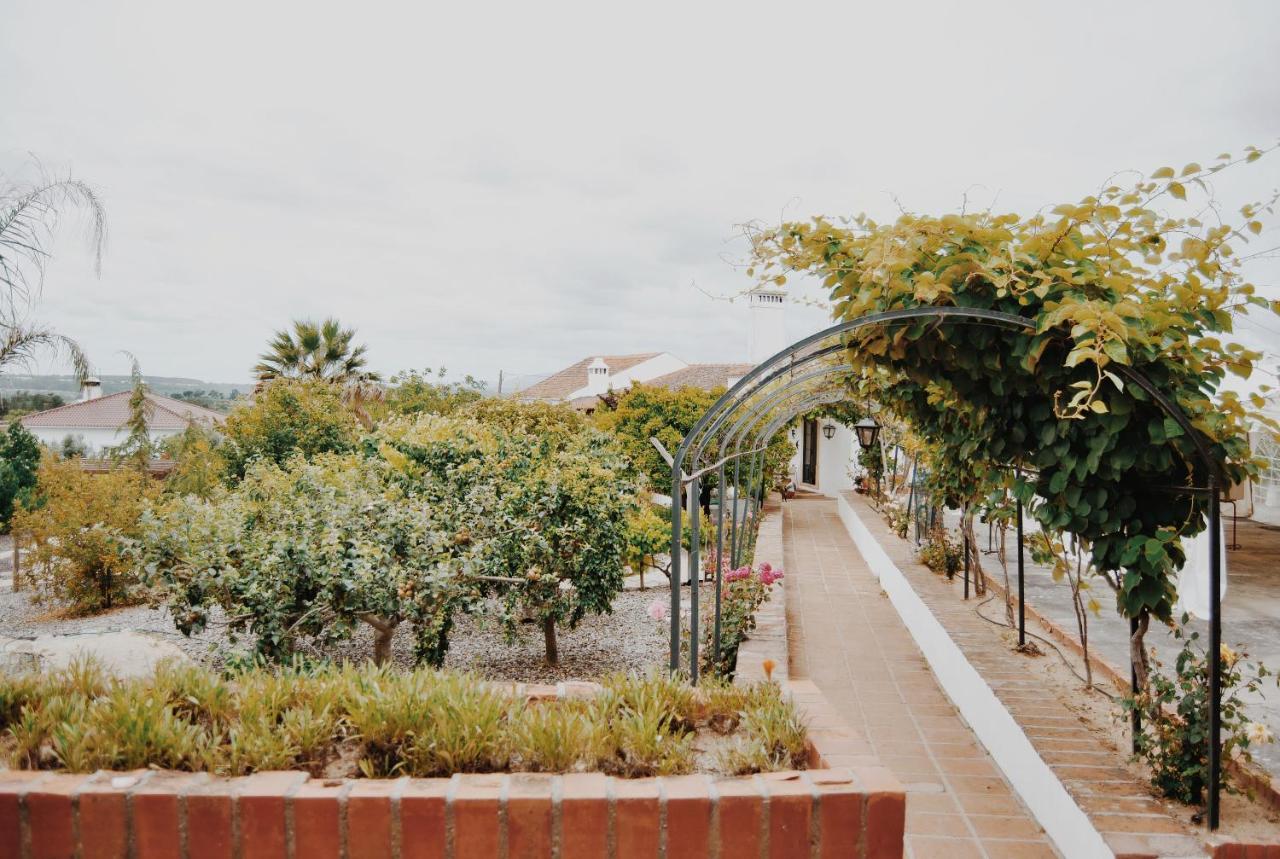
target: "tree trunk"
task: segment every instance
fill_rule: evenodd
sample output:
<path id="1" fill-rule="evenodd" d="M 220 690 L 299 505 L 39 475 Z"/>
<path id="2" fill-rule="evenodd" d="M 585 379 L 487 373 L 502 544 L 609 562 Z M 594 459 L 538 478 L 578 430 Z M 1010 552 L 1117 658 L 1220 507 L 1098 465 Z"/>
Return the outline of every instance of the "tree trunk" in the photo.
<path id="1" fill-rule="evenodd" d="M 1087 607 L 1084 603 L 1081 593 L 1084 570 L 1082 556 L 1078 543 L 1073 543 L 1076 566 L 1074 578 L 1072 579 L 1068 560 L 1068 575 L 1072 588 L 1073 604 L 1075 609 L 1084 662 L 1086 681 L 1086 688 L 1091 689 L 1093 685 L 1092 680 L 1092 668 L 1089 656 L 1088 641 L 1088 628 Z"/>
<path id="2" fill-rule="evenodd" d="M 1137 628 L 1130 639 L 1131 659 L 1135 670 L 1139 694 L 1147 689 L 1149 678 L 1149 664 L 1143 641 L 1149 625 L 1150 613 L 1144 608 L 1139 615 Z"/>
<path id="3" fill-rule="evenodd" d="M 984 596 L 986 592 L 986 576 L 981 564 L 981 553 L 979 549 L 974 527 L 975 515 L 970 511 L 962 519 L 962 528 L 967 538 L 970 572 L 975 596 Z"/>
<path id="4" fill-rule="evenodd" d="M 381 666 L 387 664 L 392 656 L 392 646 L 394 634 L 399 621 L 386 619 L 370 613 L 364 613 L 359 616 L 361 620 L 369 624 L 374 630 L 374 653 L 373 658 L 376 665 Z"/>
<path id="5" fill-rule="evenodd" d="M 1011 628 L 1017 628 L 1009 574 L 1008 561 L 1006 554 L 1007 544 L 1007 527 L 1003 523 L 998 526 L 999 536 L 999 551 L 998 555 L 1003 574 L 1004 584 L 1004 600 L 1007 625 Z"/>
<path id="6" fill-rule="evenodd" d="M 556 633 L 555 619 L 552 617 L 547 617 L 542 621 L 543 628 L 546 660 L 548 664 L 554 666 L 558 665 L 558 647 Z"/>

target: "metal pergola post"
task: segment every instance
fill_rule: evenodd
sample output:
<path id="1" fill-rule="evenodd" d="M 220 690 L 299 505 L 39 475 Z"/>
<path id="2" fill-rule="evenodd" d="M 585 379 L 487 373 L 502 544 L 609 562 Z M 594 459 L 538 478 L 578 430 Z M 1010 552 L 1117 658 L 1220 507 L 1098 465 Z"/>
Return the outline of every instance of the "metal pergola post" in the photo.
<path id="1" fill-rule="evenodd" d="M 1020 646 L 1025 646 L 1026 642 L 1025 613 L 1025 588 L 1023 510 L 1023 502 L 1019 499 L 1016 506 L 1017 577 L 1018 587 L 1018 629 Z"/>
<path id="2" fill-rule="evenodd" d="M 1210 495 L 1209 504 L 1210 582 L 1210 709 L 1208 825 L 1211 830 L 1219 828 L 1221 777 L 1221 699 L 1222 695 L 1221 634 L 1221 525 L 1219 486 L 1214 476 L 1210 475 L 1208 482 Z"/>

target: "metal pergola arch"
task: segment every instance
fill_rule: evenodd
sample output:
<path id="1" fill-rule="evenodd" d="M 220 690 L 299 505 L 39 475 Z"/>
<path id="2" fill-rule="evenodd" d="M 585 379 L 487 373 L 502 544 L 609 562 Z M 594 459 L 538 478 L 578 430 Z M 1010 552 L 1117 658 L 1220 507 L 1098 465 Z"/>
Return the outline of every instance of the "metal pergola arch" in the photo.
<path id="1" fill-rule="evenodd" d="M 1034 321 L 1021 316 L 978 308 L 922 307 L 869 314 L 831 326 L 800 340 L 757 365 L 730 387 L 703 415 L 684 438 L 672 459 L 670 671 L 680 671 L 681 563 L 682 530 L 680 497 L 686 486 L 690 519 L 689 575 L 691 580 L 690 653 L 690 681 L 697 683 L 699 638 L 698 585 L 700 580 L 698 483 L 702 474 L 717 470 L 719 491 L 716 544 L 714 653 L 719 658 L 723 544 L 724 465 L 734 462 L 736 488 L 741 457 L 751 455 L 753 498 L 756 466 L 773 434 L 796 416 L 818 404 L 847 398 L 847 386 L 813 394 L 751 435 L 752 442 L 744 453 L 740 446 L 747 433 L 769 409 L 760 403 L 775 403 L 797 385 L 853 369 L 845 362 L 799 376 L 796 371 L 808 364 L 847 349 L 848 335 L 872 326 L 923 320 L 997 326 L 1023 335 L 1041 333 Z M 1220 493 L 1229 483 L 1219 462 L 1211 455 L 1204 438 L 1183 411 L 1140 372 L 1127 365 L 1113 364 L 1109 369 L 1145 392 L 1166 416 L 1174 420 L 1193 445 L 1208 485 L 1204 487 L 1171 487 L 1169 491 L 1208 496 L 1210 555 L 1210 714 L 1208 826 L 1218 828 L 1221 763 L 1221 540 Z M 714 438 L 734 414 L 762 393 L 748 418 L 735 422 L 717 444 Z M 697 465 L 707 449 L 718 451 L 718 462 L 699 471 Z M 737 524 L 739 496 L 735 490 L 731 531 L 740 542 Z M 683 471 L 686 460 L 695 467 L 690 475 Z M 740 557 L 734 544 L 733 562 Z"/>
<path id="2" fill-rule="evenodd" d="M 731 442 L 734 452 L 715 463 L 684 477 L 689 503 L 691 559 L 689 573 L 691 581 L 700 582 L 699 562 L 700 536 L 699 482 L 703 474 L 717 471 L 719 496 L 716 518 L 716 585 L 713 640 L 715 656 L 719 658 L 722 575 L 724 552 L 725 465 L 731 459 L 735 465 L 733 507 L 730 523 L 730 555 L 732 564 L 737 565 L 747 530 L 739 526 L 759 507 L 755 487 L 769 442 L 779 427 L 818 404 L 842 399 L 845 395 L 842 387 L 813 390 L 784 387 L 771 393 L 735 422 L 722 441 L 720 453 L 724 454 Z M 690 604 L 692 638 L 690 644 L 691 680 L 697 682 L 698 648 L 699 587 L 691 587 Z M 795 385 L 847 372 L 853 368 L 846 363 L 813 371 L 795 379 Z M 747 485 L 752 489 L 742 510 L 739 466 L 744 456 L 751 456 L 751 463 Z M 678 654 L 680 630 L 675 626 L 672 646 Z M 672 599 L 673 611 L 679 613 L 679 596 L 677 592 Z M 772 418 L 768 429 L 760 433 L 760 426 Z M 742 451 L 742 442 L 751 439 L 746 451 Z M 795 402 L 778 403 L 789 397 L 797 398 Z M 678 655 L 674 664 L 673 671 L 678 669 Z M 678 499 L 672 503 L 679 511 Z"/>

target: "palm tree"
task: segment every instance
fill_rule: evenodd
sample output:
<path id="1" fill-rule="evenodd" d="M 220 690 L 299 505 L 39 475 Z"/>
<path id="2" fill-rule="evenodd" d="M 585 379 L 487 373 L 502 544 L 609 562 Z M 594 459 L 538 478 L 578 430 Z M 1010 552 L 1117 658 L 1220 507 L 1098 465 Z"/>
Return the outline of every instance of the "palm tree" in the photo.
<path id="1" fill-rule="evenodd" d="M 336 319 L 329 318 L 318 324 L 311 320 L 294 320 L 291 331 L 287 329 L 277 332 L 254 370 L 260 380 L 283 378 L 313 379 L 342 383 L 379 381 L 378 374 L 365 370 L 365 345 L 352 346 L 355 329 L 344 329 Z"/>
<path id="2" fill-rule="evenodd" d="M 10 185 L 0 188 L 0 370 L 8 363 L 25 363 L 33 359 L 38 350 L 49 348 L 68 353 L 77 377 L 82 380 L 89 375 L 89 366 L 83 351 L 75 341 L 46 327 L 25 321 L 25 309 L 39 294 L 50 253 L 47 249 L 64 208 L 82 208 L 91 219 L 88 241 L 94 257 L 95 272 L 99 272 L 106 233 L 105 209 L 94 190 L 80 180 L 46 178 L 33 185 Z"/>

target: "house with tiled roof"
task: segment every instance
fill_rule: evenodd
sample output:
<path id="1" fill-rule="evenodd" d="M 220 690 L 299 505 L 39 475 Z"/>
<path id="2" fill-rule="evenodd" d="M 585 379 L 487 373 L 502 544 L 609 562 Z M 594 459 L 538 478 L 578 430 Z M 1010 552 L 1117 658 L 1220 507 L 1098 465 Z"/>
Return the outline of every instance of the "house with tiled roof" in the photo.
<path id="1" fill-rule="evenodd" d="M 18 421 L 41 442 L 56 448 L 70 437 L 91 456 L 124 442 L 128 435 L 129 402 L 132 392 L 124 391 L 102 397 L 98 381 L 90 378 L 83 387 L 81 400 L 21 417 Z M 148 427 L 152 440 L 157 441 L 181 433 L 194 424 L 210 427 L 223 423 L 224 415 L 194 404 L 149 392 L 146 394 Z"/>
<path id="2" fill-rule="evenodd" d="M 669 353 L 642 353 L 630 355 L 603 355 L 584 358 L 518 393 L 520 400 L 566 403 L 581 411 L 592 412 L 602 397 L 612 391 L 622 391 L 637 383 L 663 387 L 673 390 L 691 386 L 709 390 L 730 385 L 752 368 L 750 364 L 689 364 Z"/>
<path id="3" fill-rule="evenodd" d="M 770 288 L 756 288 L 749 294 L 752 323 L 748 345 L 750 362 L 690 364 L 667 352 L 654 352 L 623 355 L 600 355 L 588 356 L 520 391 L 516 396 L 520 400 L 570 404 L 579 411 L 591 412 L 609 391 L 622 391 L 637 383 L 677 390 L 688 386 L 710 390 L 731 386 L 758 363 L 781 349 L 784 344 L 783 313 L 783 292 Z"/>

